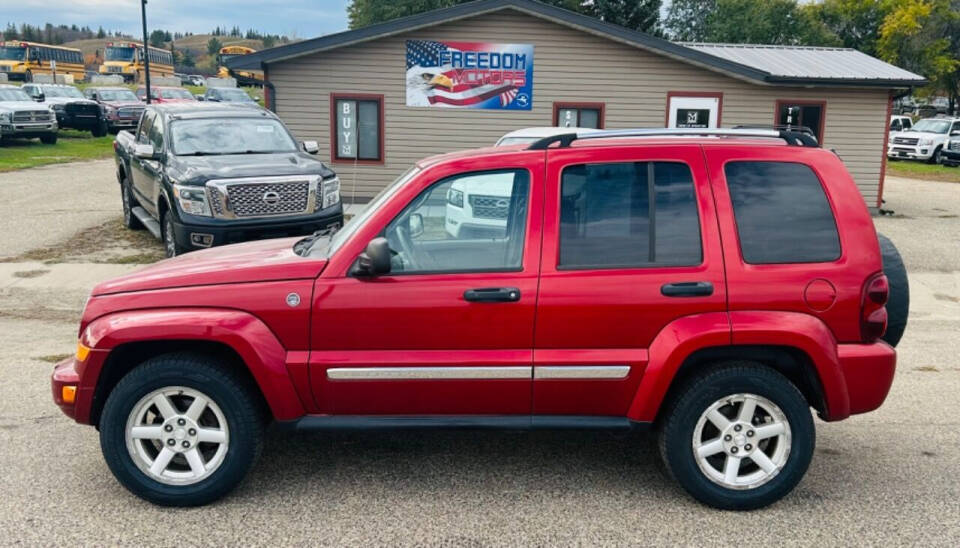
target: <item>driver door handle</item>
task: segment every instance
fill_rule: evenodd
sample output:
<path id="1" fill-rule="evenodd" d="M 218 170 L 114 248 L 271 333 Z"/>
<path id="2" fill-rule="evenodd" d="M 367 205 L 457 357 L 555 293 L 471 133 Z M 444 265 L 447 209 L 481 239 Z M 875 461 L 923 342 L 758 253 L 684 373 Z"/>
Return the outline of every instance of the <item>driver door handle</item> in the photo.
<path id="1" fill-rule="evenodd" d="M 464 291 L 464 299 L 469 302 L 515 302 L 519 301 L 521 297 L 521 293 L 519 289 L 515 287 L 493 287 L 489 288 L 477 288 Z"/>

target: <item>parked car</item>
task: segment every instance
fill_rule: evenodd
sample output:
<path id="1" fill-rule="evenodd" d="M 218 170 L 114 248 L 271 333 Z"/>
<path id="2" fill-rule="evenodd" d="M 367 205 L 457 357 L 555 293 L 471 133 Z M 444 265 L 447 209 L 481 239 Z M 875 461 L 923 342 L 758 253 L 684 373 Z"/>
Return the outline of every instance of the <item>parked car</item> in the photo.
<path id="1" fill-rule="evenodd" d="M 89 131 L 96 137 L 106 136 L 108 126 L 106 118 L 99 105 L 95 102 L 85 98 L 78 88 L 70 85 L 60 84 L 45 84 L 27 83 L 22 86 L 23 90 L 37 102 L 49 107 L 55 112 L 59 128 L 70 128 L 85 131 Z"/>
<path id="2" fill-rule="evenodd" d="M 192 75 L 188 75 L 187 77 L 189 81 L 189 85 L 198 86 L 206 86 L 206 78 L 202 75 L 194 74 Z"/>
<path id="3" fill-rule="evenodd" d="M 887 153 L 888 158 L 895 159 L 910 159 L 923 160 L 929 163 L 939 163 L 943 147 L 951 131 L 960 131 L 960 118 L 926 118 L 916 122 L 913 127 L 894 136 L 889 143 Z"/>
<path id="4" fill-rule="evenodd" d="M 893 134 L 911 129 L 912 125 L 912 119 L 910 116 L 900 115 L 891 115 L 889 122 L 889 126 L 890 138 L 892 138 Z"/>
<path id="5" fill-rule="evenodd" d="M 941 161 L 945 167 L 956 167 L 960 166 L 960 131 L 955 130 L 951 132 L 950 138 L 945 144 L 941 153 Z"/>
<path id="6" fill-rule="evenodd" d="M 130 89 L 123 87 L 89 87 L 84 90 L 84 94 L 87 98 L 100 104 L 108 125 L 108 130 L 115 133 L 122 129 L 136 127 L 145 106 Z"/>
<path id="7" fill-rule="evenodd" d="M 64 413 L 81 423 L 97 425 L 106 462 L 121 484 L 156 504 L 186 506 L 215 501 L 238 484 L 256 460 L 266 422 L 297 430 L 452 427 L 655 429 L 667 468 L 687 491 L 709 506 L 742 510 L 765 506 L 788 494 L 802 478 L 814 454 L 813 407 L 824 420 L 836 421 L 880 407 L 893 381 L 897 352 L 883 340 L 891 285 L 907 278 L 901 265 L 886 272 L 872 219 L 853 179 L 838 157 L 801 133 L 766 130 L 665 130 L 629 138 L 621 132 L 549 137 L 525 147 L 502 147 L 446 154 L 419 161 L 334 234 L 246 243 L 188 254 L 100 284 L 93 291 L 83 312 L 76 355 L 55 366 L 51 392 Z M 452 238 L 443 230 L 446 208 L 436 207 L 456 181 L 483 173 L 513 174 L 505 232 L 498 238 Z M 161 121 L 179 162 L 184 128 L 204 111 L 155 107 L 144 114 L 145 125 Z M 269 114 L 236 108 L 217 116 L 273 121 Z M 136 155 L 157 162 L 147 130 Z"/>
<path id="8" fill-rule="evenodd" d="M 154 103 L 191 103 L 196 101 L 194 95 L 184 88 L 165 86 L 151 86 L 151 101 Z M 146 91 L 145 87 L 139 87 L 136 91 L 136 95 L 141 101 L 145 101 L 146 97 Z"/>
<path id="9" fill-rule="evenodd" d="M 318 150 L 315 142 L 297 143 L 280 120 L 266 110 L 202 104 L 159 105 L 146 107 L 135 134 L 122 130 L 115 141 L 117 176 L 121 188 L 125 226 L 132 229 L 144 227 L 163 242 L 167 256 L 175 256 L 191 250 L 253 239 L 310 234 L 315 231 L 341 226 L 343 219 L 338 180 L 334 172 L 313 156 Z"/>
<path id="10" fill-rule="evenodd" d="M 30 138 L 37 137 L 45 144 L 56 144 L 58 127 L 55 113 L 51 109 L 38 105 L 19 87 L 7 84 L 0 84 L 0 140 L 8 138 Z"/>
<path id="11" fill-rule="evenodd" d="M 257 105 L 256 101 L 245 91 L 239 88 L 217 87 L 208 87 L 202 97 L 204 101 L 219 102 L 226 102 L 251 105 Z"/>

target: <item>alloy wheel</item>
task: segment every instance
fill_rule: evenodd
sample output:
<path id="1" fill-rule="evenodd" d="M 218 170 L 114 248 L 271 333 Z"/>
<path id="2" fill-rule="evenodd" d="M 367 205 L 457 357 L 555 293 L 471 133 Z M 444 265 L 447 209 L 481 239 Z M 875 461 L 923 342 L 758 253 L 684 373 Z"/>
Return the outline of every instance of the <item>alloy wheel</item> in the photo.
<path id="1" fill-rule="evenodd" d="M 692 446 L 695 460 L 702 473 L 713 482 L 725 488 L 740 490 L 753 489 L 766 483 L 780 473 L 790 456 L 791 442 L 791 429 L 785 413 L 775 404 L 766 398 L 752 394 L 741 393 L 727 396 L 716 401 L 703 412 L 694 428 Z"/>
<path id="2" fill-rule="evenodd" d="M 224 461 L 229 445 L 229 428 L 224 414 L 215 401 L 198 390 L 182 386 L 172 386 L 155 390 L 147 394 L 133 407 L 126 424 L 125 433 L 126 446 L 132 460 L 143 473 L 155 481 L 169 485 L 191 485 L 204 480 L 216 471 Z"/>

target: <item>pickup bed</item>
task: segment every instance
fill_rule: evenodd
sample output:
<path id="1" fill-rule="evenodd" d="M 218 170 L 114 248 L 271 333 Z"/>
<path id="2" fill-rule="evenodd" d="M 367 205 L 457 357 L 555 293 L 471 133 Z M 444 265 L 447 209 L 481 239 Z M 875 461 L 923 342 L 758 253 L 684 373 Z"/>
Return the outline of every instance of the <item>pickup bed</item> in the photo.
<path id="1" fill-rule="evenodd" d="M 297 143 L 280 120 L 269 111 L 225 105 L 199 105 L 151 105 L 146 108 L 135 131 L 119 131 L 114 143 L 118 182 L 121 187 L 125 225 L 131 229 L 145 228 L 163 242 L 168 258 L 195 249 L 249 240 L 309 234 L 319 230 L 338 227 L 344 222 L 338 180 L 335 173 L 314 156 L 318 146 L 312 142 Z"/>

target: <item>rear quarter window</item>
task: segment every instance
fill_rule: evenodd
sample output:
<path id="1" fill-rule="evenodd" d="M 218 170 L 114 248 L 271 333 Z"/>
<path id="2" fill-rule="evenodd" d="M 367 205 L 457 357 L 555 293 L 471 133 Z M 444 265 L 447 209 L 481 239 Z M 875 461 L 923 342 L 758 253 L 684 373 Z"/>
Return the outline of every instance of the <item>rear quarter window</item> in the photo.
<path id="1" fill-rule="evenodd" d="M 840 241 L 834 216 L 820 180 L 810 167 L 799 163 L 777 162 L 731 162 L 725 165 L 725 175 L 732 202 L 743 260 L 751 264 L 815 263 L 835 261 L 841 254 Z"/>

